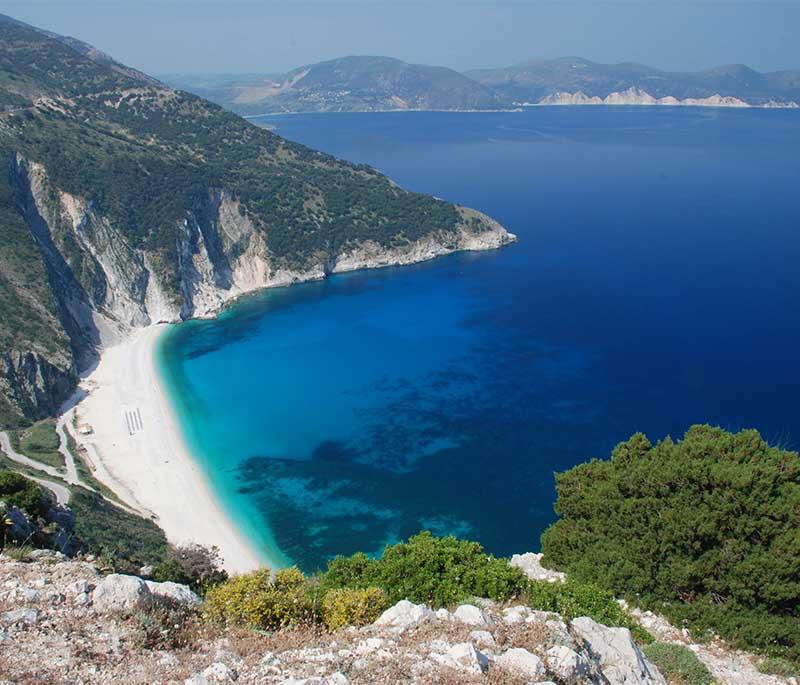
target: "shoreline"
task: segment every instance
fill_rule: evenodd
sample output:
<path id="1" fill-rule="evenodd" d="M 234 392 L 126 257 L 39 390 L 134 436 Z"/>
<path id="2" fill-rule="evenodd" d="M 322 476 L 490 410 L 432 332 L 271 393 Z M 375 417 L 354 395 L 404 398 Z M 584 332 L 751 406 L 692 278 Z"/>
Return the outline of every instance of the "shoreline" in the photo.
<path id="1" fill-rule="evenodd" d="M 674 107 L 688 108 L 690 107 L 720 109 L 800 110 L 800 104 L 793 102 L 767 103 L 753 104 L 745 102 L 741 105 L 733 105 L 693 102 L 689 103 L 680 101 L 672 103 L 662 102 L 645 103 L 647 102 L 548 102 L 520 103 L 513 108 L 503 109 L 396 109 L 374 110 L 333 110 L 329 111 L 307 110 L 268 112 L 257 114 L 239 114 L 232 110 L 228 110 L 247 120 L 288 115 L 300 115 L 361 114 L 402 113 L 470 113 L 480 114 L 495 113 L 517 113 L 536 108 L 553 107 Z"/>
<path id="2" fill-rule="evenodd" d="M 226 570 L 230 572 L 245 572 L 267 564 L 272 569 L 281 567 L 282 563 L 269 558 L 252 544 L 236 525 L 213 492 L 207 477 L 193 458 L 157 368 L 156 349 L 159 341 L 169 324 L 159 324 L 133 331 L 125 341 L 103 351 L 97 366 L 80 384 L 87 394 L 74 408 L 79 422 L 88 424 L 94 431 L 88 435 L 75 434 L 77 442 L 87 448 L 92 459 L 99 462 L 93 470 L 95 477 L 136 508 L 149 513 L 173 544 L 195 543 L 218 547 Z"/>

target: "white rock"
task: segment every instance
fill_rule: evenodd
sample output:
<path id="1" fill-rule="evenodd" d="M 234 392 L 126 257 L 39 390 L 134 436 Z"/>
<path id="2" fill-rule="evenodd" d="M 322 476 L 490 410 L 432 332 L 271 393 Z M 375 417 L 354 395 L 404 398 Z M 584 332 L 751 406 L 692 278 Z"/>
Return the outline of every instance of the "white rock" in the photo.
<path id="1" fill-rule="evenodd" d="M 612 683 L 622 683 L 626 685 L 666 685 L 666 681 L 653 664 L 649 663 L 633 640 L 628 628 L 612 628 L 604 626 L 587 617 L 575 618 L 571 623 L 573 633 L 584 645 L 591 659 L 595 661 L 605 678 Z"/>
<path id="2" fill-rule="evenodd" d="M 559 572 L 544 568 L 541 564 L 542 554 L 530 553 L 513 555 L 510 561 L 510 565 L 521 569 L 527 577 L 533 580 L 541 580 L 549 582 L 564 582 L 566 578 L 566 574 Z"/>
<path id="3" fill-rule="evenodd" d="M 536 679 L 544 675 L 546 671 L 545 666 L 541 659 L 527 650 L 520 648 L 511 648 L 496 659 L 496 664 L 509 671 L 519 676 Z"/>
<path id="4" fill-rule="evenodd" d="M 38 611 L 35 609 L 29 609 L 22 608 L 5 612 L 0 616 L 0 620 L 3 623 L 8 625 L 21 623 L 28 625 L 35 625 L 38 621 Z"/>
<path id="5" fill-rule="evenodd" d="M 473 605 L 465 605 L 458 606 L 453 615 L 454 619 L 466 625 L 485 627 L 491 627 L 493 622 L 489 615 L 481 609 Z"/>
<path id="6" fill-rule="evenodd" d="M 101 613 L 122 612 L 129 612 L 148 608 L 152 603 L 152 594 L 144 581 L 137 577 L 118 574 L 110 574 L 92 591 L 92 600 L 95 610 Z"/>
<path id="7" fill-rule="evenodd" d="M 448 642 L 442 639 L 435 639 L 427 644 L 427 649 L 432 652 L 445 653 L 452 646 Z"/>
<path id="8" fill-rule="evenodd" d="M 375 622 L 374 625 L 387 626 L 398 628 L 402 630 L 416 626 L 433 619 L 436 615 L 425 604 L 415 604 L 406 600 L 402 600 L 384 612 Z"/>
<path id="9" fill-rule="evenodd" d="M 169 600 L 185 606 L 197 606 L 203 601 L 190 588 L 185 585 L 172 582 L 164 582 L 144 581 L 147 587 L 155 597 Z"/>
<path id="10" fill-rule="evenodd" d="M 433 653 L 429 655 L 430 659 L 441 665 L 461 671 L 466 673 L 479 674 L 486 672 L 489 667 L 489 662 L 488 657 L 479 651 L 470 643 L 459 643 L 451 647 L 443 654 Z"/>
<path id="11" fill-rule="evenodd" d="M 436 610 L 435 615 L 438 620 L 442 620 L 447 621 L 451 620 L 452 616 L 448 610 L 444 608 L 439 608 L 441 609 Z"/>
<path id="12" fill-rule="evenodd" d="M 373 652 L 381 648 L 387 643 L 385 639 L 372 637 L 360 641 L 355 648 L 355 653 L 359 656 L 364 656 Z"/>
<path id="13" fill-rule="evenodd" d="M 580 680 L 589 672 L 589 665 L 581 655 L 565 646 L 558 645 L 549 649 L 545 656 L 545 662 L 549 671 L 567 683 L 572 683 Z"/>
<path id="14" fill-rule="evenodd" d="M 157 662 L 159 665 L 169 667 L 175 667 L 178 665 L 179 661 L 177 657 L 174 653 L 167 651 L 161 651 L 159 655 Z"/>
<path id="15" fill-rule="evenodd" d="M 560 621 L 561 617 L 557 614 L 550 612 L 535 610 L 523 605 L 518 605 L 504 609 L 502 613 L 503 621 L 509 625 L 523 622 L 530 623 L 545 623 L 552 620 L 556 620 Z"/>
<path id="16" fill-rule="evenodd" d="M 496 646 L 496 642 L 492 634 L 485 630 L 470 631 L 469 638 L 476 646 L 487 648 Z"/>
<path id="17" fill-rule="evenodd" d="M 223 663 L 219 662 L 215 662 L 205 669 L 201 674 L 197 674 L 190 678 L 185 680 L 185 685 L 206 685 L 215 684 L 232 683 L 236 681 L 238 677 L 236 671 L 230 668 Z"/>
<path id="18" fill-rule="evenodd" d="M 85 593 L 89 593 L 92 589 L 89 583 L 85 580 L 79 580 L 70 584 L 66 587 L 66 591 L 68 595 L 77 596 L 81 595 Z"/>
<path id="19" fill-rule="evenodd" d="M 547 630 L 547 636 L 550 644 L 568 647 L 574 651 L 579 647 L 571 635 L 568 627 L 564 621 L 559 618 L 557 619 L 550 619 L 545 621 L 545 626 Z"/>
<path id="20" fill-rule="evenodd" d="M 26 587 L 22 587 L 21 592 L 23 599 L 27 602 L 34 602 L 38 600 L 40 596 L 39 590 L 32 588 Z"/>
<path id="21" fill-rule="evenodd" d="M 345 675 L 339 672 L 337 672 L 328 676 L 322 677 L 315 677 L 300 679 L 291 678 L 281 681 L 279 685 L 348 685 L 349 681 Z"/>

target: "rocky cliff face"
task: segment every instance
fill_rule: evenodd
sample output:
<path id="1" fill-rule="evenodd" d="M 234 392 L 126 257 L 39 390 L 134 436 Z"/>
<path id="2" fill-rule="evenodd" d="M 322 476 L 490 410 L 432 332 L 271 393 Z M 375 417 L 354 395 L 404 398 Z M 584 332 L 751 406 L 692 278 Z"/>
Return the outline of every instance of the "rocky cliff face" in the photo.
<path id="1" fill-rule="evenodd" d="M 58 188 L 51 180 L 46 167 L 17 155 L 11 168 L 16 205 L 40 251 L 58 307 L 59 318 L 73 345 L 74 359 L 50 359 L 34 351 L 8 351 L 0 359 L 0 385 L 8 399 L 30 417 L 53 414 L 74 388 L 78 368 L 91 364 L 103 348 L 124 338 L 132 329 L 156 323 L 211 316 L 235 298 L 260 289 L 323 278 L 332 273 L 418 262 L 456 251 L 493 249 L 516 240 L 501 225 L 473 210 L 458 208 L 461 219 L 457 231 L 441 231 L 390 249 L 370 240 L 346 245 L 338 255 L 322 255 L 301 272 L 275 264 L 264 238 L 237 198 L 220 189 L 206 188 L 176 227 L 178 283 L 164 282 L 147 251 L 132 246 L 120 229 L 89 200 Z"/>

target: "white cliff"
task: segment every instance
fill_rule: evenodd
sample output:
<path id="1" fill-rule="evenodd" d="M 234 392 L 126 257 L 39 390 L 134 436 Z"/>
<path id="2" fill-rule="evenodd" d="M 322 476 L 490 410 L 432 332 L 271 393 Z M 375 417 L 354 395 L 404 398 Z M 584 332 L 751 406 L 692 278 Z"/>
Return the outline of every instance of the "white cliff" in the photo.
<path id="1" fill-rule="evenodd" d="M 679 99 L 673 96 L 655 97 L 646 91 L 635 87 L 620 92 L 616 91 L 604 97 L 590 96 L 581 91 L 571 92 L 560 91 L 547 96 L 538 101 L 535 105 L 634 105 L 657 106 L 692 106 L 715 107 L 744 108 L 756 107 L 769 108 L 799 108 L 798 103 L 773 101 L 760 105 L 753 105 L 739 98 L 716 94 L 702 98 L 689 98 Z"/>

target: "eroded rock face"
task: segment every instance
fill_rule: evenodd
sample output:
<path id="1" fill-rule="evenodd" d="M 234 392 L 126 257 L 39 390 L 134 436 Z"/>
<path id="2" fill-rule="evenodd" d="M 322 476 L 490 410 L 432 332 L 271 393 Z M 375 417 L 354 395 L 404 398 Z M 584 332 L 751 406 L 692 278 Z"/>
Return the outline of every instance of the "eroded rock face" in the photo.
<path id="1" fill-rule="evenodd" d="M 604 626 L 587 617 L 573 619 L 570 626 L 575 637 L 582 642 L 589 656 L 597 665 L 605 678 L 611 683 L 618 683 L 622 685 L 667 685 L 666 681 L 654 665 L 647 660 L 633 640 L 630 631 L 626 628 Z"/>
<path id="2" fill-rule="evenodd" d="M 407 244 L 388 246 L 369 240 L 344 245 L 338 253 L 316 255 L 305 267 L 289 268 L 270 254 L 263 227 L 259 228 L 236 196 L 220 188 L 202 188 L 175 227 L 176 263 L 166 263 L 158 252 L 134 243 L 97 203 L 58 187 L 48 168 L 17 153 L 11 170 L 16 205 L 39 249 L 48 272 L 53 300 L 53 325 L 65 337 L 57 353 L 46 346 L 27 344 L 21 349 L 3 350 L 0 356 L 0 391 L 15 410 L 31 419 L 53 415 L 74 390 L 78 380 L 78 369 L 89 365 L 103 349 L 128 337 L 133 329 L 156 323 L 211 316 L 232 300 L 259 289 L 324 278 L 331 273 L 419 262 L 457 251 L 496 249 L 517 239 L 496 222 L 474 210 L 458 207 L 459 222 L 449 230 L 435 231 Z"/>

